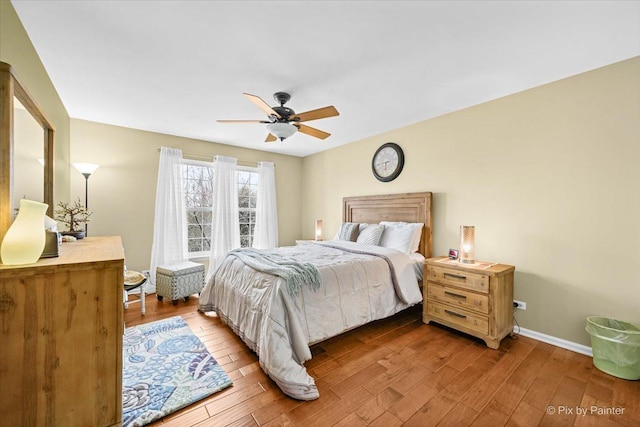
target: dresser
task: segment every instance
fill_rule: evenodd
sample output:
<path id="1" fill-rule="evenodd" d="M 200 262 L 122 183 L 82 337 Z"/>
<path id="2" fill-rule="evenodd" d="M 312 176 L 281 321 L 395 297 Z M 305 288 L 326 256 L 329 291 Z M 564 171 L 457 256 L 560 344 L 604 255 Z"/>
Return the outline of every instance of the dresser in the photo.
<path id="1" fill-rule="evenodd" d="M 445 257 L 429 258 L 424 262 L 423 311 L 423 323 L 436 322 L 484 340 L 488 347 L 497 349 L 502 339 L 511 333 L 513 326 L 513 296 L 514 266 L 494 263 L 478 262 L 474 264 L 463 264 Z"/>
<path id="2" fill-rule="evenodd" d="M 9 426 L 120 426 L 122 422 L 122 364 L 124 251 L 120 237 L 91 237 L 75 242 L 66 242 L 61 245 L 59 258 L 40 259 L 37 263 L 23 266 L 0 266 L 0 381 L 2 388 L 0 395 L 1 424 Z"/>

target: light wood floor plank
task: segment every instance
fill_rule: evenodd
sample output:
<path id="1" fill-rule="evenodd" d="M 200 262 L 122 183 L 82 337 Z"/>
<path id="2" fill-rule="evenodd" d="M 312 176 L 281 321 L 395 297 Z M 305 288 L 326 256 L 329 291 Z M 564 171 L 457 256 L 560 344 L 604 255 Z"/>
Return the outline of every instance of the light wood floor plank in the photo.
<path id="1" fill-rule="evenodd" d="M 506 425 L 510 427 L 534 427 L 538 425 L 545 413 L 544 410 L 535 407 L 523 401 L 521 401 L 512 414 Z"/>
<path id="2" fill-rule="evenodd" d="M 374 427 L 398 427 L 402 425 L 402 421 L 390 413 L 386 412 L 368 425 Z"/>
<path id="3" fill-rule="evenodd" d="M 466 426 L 471 425 L 478 416 L 479 413 L 465 405 L 459 403 L 438 423 L 438 427 L 451 427 Z"/>
<path id="4" fill-rule="evenodd" d="M 438 390 L 427 383 L 423 383 L 414 388 L 413 390 L 395 403 L 388 411 L 400 420 L 405 421 L 409 420 L 412 416 L 438 394 Z"/>
<path id="5" fill-rule="evenodd" d="M 442 394 L 438 394 L 432 399 L 424 405 L 406 421 L 405 426 L 408 427 L 427 427 L 436 425 L 456 406 L 456 402 Z"/>
<path id="6" fill-rule="evenodd" d="M 389 387 L 371 398 L 355 411 L 357 417 L 367 424 L 370 424 L 381 416 L 397 401 L 404 396 L 392 388 Z"/>

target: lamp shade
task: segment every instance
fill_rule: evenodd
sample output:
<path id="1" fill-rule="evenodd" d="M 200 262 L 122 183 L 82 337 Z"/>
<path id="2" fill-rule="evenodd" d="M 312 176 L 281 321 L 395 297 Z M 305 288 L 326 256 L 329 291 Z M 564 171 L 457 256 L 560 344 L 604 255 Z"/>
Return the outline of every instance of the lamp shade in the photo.
<path id="1" fill-rule="evenodd" d="M 73 163 L 73 165 L 80 173 L 84 175 L 85 174 L 90 175 L 98 169 L 99 165 L 97 164 L 90 163 L 86 163 L 80 162 L 82 163 Z"/>
<path id="2" fill-rule="evenodd" d="M 315 229 L 315 240 L 318 241 L 322 241 L 323 239 L 323 221 L 321 220 L 316 220 Z"/>
<path id="3" fill-rule="evenodd" d="M 43 252 L 45 245 L 45 215 L 48 205 L 40 202 L 23 199 L 20 202 L 18 214 L 16 218 L 5 235 L 0 248 L 0 256 L 4 265 L 19 265 L 35 263 L 39 259 Z"/>
<path id="4" fill-rule="evenodd" d="M 278 122 L 274 123 L 269 123 L 266 127 L 269 132 L 281 140 L 283 140 L 293 135 L 298 129 L 294 125 L 287 123 Z"/>
<path id="5" fill-rule="evenodd" d="M 475 261 L 475 226 L 460 226 L 460 252 L 459 261 L 462 263 L 473 264 Z"/>

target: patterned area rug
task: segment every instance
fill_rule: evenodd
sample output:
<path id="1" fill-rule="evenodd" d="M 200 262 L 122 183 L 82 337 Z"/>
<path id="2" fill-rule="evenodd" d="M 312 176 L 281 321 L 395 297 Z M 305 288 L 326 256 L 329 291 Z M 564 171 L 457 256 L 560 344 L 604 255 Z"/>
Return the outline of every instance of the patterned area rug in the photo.
<path id="1" fill-rule="evenodd" d="M 123 348 L 123 427 L 141 426 L 149 423 L 232 385 L 231 380 L 203 344 L 192 332 L 182 317 L 176 316 L 171 318 L 125 329 Z"/>

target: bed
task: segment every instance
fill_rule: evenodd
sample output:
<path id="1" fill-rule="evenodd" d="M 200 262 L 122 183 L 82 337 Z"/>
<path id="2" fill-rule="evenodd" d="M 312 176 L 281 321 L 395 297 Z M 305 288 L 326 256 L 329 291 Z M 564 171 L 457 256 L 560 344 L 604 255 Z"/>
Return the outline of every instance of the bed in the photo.
<path id="1" fill-rule="evenodd" d="M 362 230 L 369 227 L 361 224 L 384 224 L 371 229 L 382 228 L 386 244 L 397 235 L 395 230 L 403 230 L 410 225 L 422 224 L 420 232 L 411 243 L 411 250 L 393 249 L 393 243 L 386 247 L 343 240 L 317 242 L 267 251 L 245 250 L 231 252 L 208 281 L 200 297 L 199 310 L 205 312 L 214 311 L 258 356 L 261 367 L 278 385 L 285 394 L 300 400 L 312 400 L 320 397 L 313 378 L 308 375 L 303 364 L 312 357 L 309 346 L 370 322 L 391 316 L 397 312 L 421 302 L 422 296 L 416 271 L 421 271 L 422 259 L 430 257 L 432 247 L 431 192 L 343 198 L 343 230 L 357 223 Z"/>

